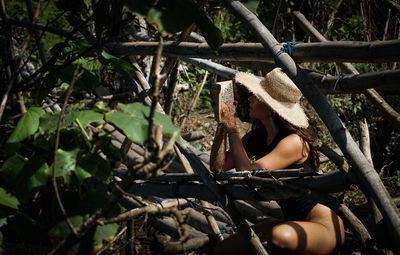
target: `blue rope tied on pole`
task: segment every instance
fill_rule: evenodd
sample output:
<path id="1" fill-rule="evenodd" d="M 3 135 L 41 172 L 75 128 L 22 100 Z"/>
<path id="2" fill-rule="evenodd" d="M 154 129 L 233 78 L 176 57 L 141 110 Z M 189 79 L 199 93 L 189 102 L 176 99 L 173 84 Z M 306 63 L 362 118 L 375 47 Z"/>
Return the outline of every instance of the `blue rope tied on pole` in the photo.
<path id="1" fill-rule="evenodd" d="M 282 49 L 276 54 L 276 58 L 277 57 L 284 52 L 289 53 L 287 54 L 292 55 L 292 53 L 294 46 L 295 45 L 299 43 L 304 43 L 301 41 L 297 41 L 295 42 L 289 41 L 284 44 Z"/>
<path id="2" fill-rule="evenodd" d="M 200 153 L 196 155 L 199 157 L 203 155 L 209 156 L 209 154 L 205 152 L 200 152 Z"/>
<path id="3" fill-rule="evenodd" d="M 159 203 L 161 207 L 164 208 L 162 204 L 163 200 L 162 198 L 157 198 L 155 201 L 158 205 Z"/>
<path id="4" fill-rule="evenodd" d="M 332 91 L 336 91 L 335 90 L 339 82 L 345 75 L 343 72 L 342 74 L 340 74 L 335 82 L 334 87 L 333 86 Z"/>

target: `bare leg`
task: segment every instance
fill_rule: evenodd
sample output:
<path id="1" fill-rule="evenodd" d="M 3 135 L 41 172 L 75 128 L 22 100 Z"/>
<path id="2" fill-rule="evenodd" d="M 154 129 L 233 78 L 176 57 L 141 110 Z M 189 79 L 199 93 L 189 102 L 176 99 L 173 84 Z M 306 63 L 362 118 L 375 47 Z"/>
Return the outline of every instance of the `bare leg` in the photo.
<path id="1" fill-rule="evenodd" d="M 341 220 L 332 210 L 325 206 L 318 204 L 310 211 L 306 221 L 293 221 L 278 223 L 265 222 L 257 224 L 253 228 L 267 249 L 273 254 L 279 254 L 278 251 L 284 254 L 296 253 L 305 254 L 328 254 L 336 247 L 342 245 L 344 238 L 344 227 Z M 248 254 L 249 250 L 245 241 L 238 233 L 218 244 L 215 248 L 214 254 Z"/>

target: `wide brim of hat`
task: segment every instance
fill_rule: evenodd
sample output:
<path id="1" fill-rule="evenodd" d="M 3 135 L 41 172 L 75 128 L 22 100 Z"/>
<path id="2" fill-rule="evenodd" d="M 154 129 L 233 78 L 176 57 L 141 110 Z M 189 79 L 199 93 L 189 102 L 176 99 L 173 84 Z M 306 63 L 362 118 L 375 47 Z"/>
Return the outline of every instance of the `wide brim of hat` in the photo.
<path id="1" fill-rule="evenodd" d="M 261 84 L 261 81 L 265 78 L 248 73 L 238 72 L 235 76 L 235 82 L 237 82 L 244 86 L 252 93 L 261 101 L 266 104 L 277 114 L 290 123 L 298 127 L 307 128 L 309 124 L 308 119 L 304 111 L 299 103 L 287 103 L 278 101 L 269 95 L 264 89 Z"/>

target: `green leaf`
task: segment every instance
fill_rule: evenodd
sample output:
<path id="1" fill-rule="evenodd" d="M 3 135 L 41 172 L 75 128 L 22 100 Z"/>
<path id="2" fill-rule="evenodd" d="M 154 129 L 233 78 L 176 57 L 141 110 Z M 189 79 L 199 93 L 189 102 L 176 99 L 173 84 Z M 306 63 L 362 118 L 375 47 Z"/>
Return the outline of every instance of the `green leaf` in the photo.
<path id="1" fill-rule="evenodd" d="M 17 125 L 8 140 L 7 143 L 15 143 L 20 142 L 24 140 L 30 135 L 34 134 L 37 130 L 39 126 L 39 120 L 41 116 L 45 114 L 44 110 L 38 107 L 30 107 L 23 117 L 19 120 Z"/>
<path id="2" fill-rule="evenodd" d="M 131 71 L 135 70 L 134 66 L 133 66 L 124 60 L 116 57 L 110 54 L 103 50 L 101 53 L 100 57 L 99 55 L 99 60 L 105 65 L 110 67 L 116 70 Z"/>
<path id="3" fill-rule="evenodd" d="M 94 106 L 94 110 L 101 113 L 105 113 L 109 112 L 109 111 L 105 105 L 103 101 L 101 101 L 97 102 Z"/>
<path id="4" fill-rule="evenodd" d="M 137 116 L 122 112 L 111 112 L 106 114 L 106 121 L 112 123 L 124 132 L 125 135 L 132 141 L 137 144 L 144 144 L 148 137 L 148 122 L 141 116 Z"/>
<path id="5" fill-rule="evenodd" d="M 197 26 L 200 30 L 205 39 L 210 47 L 214 52 L 218 51 L 218 50 L 223 43 L 224 41 L 223 37 L 222 32 L 218 27 L 214 25 L 210 19 L 207 16 L 204 11 L 200 10 L 197 11 L 195 18 L 195 22 Z"/>
<path id="6" fill-rule="evenodd" d="M 0 204 L 5 206 L 10 207 L 14 209 L 18 209 L 19 203 L 18 199 L 10 194 L 4 189 L 0 187 Z"/>
<path id="7" fill-rule="evenodd" d="M 20 201 L 24 202 L 28 201 L 34 195 L 34 191 L 38 188 L 44 186 L 47 182 L 50 175 L 49 171 L 48 166 L 40 157 L 36 156 L 27 161 L 19 155 L 17 154 L 7 160 L 3 166 L 2 170 L 2 174 L 7 183 L 15 189 L 17 193 L 16 194 L 20 200 Z"/>
<path id="8" fill-rule="evenodd" d="M 68 185 L 71 181 L 71 175 L 72 171 L 75 171 L 76 167 L 77 159 L 77 155 L 79 151 L 79 148 L 71 151 L 65 151 L 61 149 L 58 149 L 56 153 L 56 177 L 63 177 Z M 53 163 L 52 166 L 46 171 L 52 171 L 53 167 Z M 52 172 L 48 172 L 47 174 L 52 175 Z"/>
<path id="9" fill-rule="evenodd" d="M 79 183 L 82 183 L 84 179 L 93 176 L 102 181 L 105 183 L 109 183 L 111 181 L 112 173 L 110 168 L 108 165 L 107 161 L 106 161 L 97 154 L 92 154 L 90 155 L 85 157 L 79 160 L 78 163 L 75 173 L 78 179 Z"/>
<path id="10" fill-rule="evenodd" d="M 93 240 L 93 248 L 96 249 L 100 249 L 103 245 L 104 241 L 108 241 L 113 239 L 117 232 L 119 226 L 117 223 L 114 223 L 110 224 L 106 224 L 101 226 L 97 226 L 95 232 Z"/>
<path id="11" fill-rule="evenodd" d="M 106 121 L 111 122 L 123 131 L 126 136 L 132 141 L 138 144 L 143 144 L 147 141 L 148 137 L 148 121 L 147 119 L 150 113 L 150 108 L 140 103 L 133 103 L 128 105 L 122 104 L 118 104 L 118 108 L 119 108 L 125 112 L 111 112 L 106 114 Z M 174 132 L 178 133 L 177 142 L 182 142 L 181 138 L 179 135 L 180 131 L 179 128 L 175 127 L 170 119 L 167 115 L 156 112 L 155 117 L 155 124 L 163 126 L 163 134 L 171 137 Z"/>
<path id="12" fill-rule="evenodd" d="M 241 0 L 242 4 L 249 10 L 251 11 L 255 14 L 257 14 L 257 8 L 259 4 L 259 0 Z"/>
<path id="13" fill-rule="evenodd" d="M 174 132 L 177 132 L 178 134 L 177 140 L 179 143 L 182 142 L 180 135 L 180 129 L 173 125 L 172 121 L 171 120 L 167 115 L 157 112 L 155 114 L 155 124 L 157 125 L 161 125 L 163 128 L 163 134 L 169 137 L 171 137 Z M 120 103 L 119 102 L 118 107 L 126 112 L 132 114 L 130 115 L 135 116 L 138 118 L 142 118 L 146 121 L 147 125 L 149 125 L 148 124 L 147 120 L 150 114 L 150 107 L 144 105 L 140 103 L 133 103 L 125 105 Z"/>
<path id="14" fill-rule="evenodd" d="M 62 120 L 61 129 L 71 127 L 78 117 L 83 127 L 90 123 L 96 121 L 103 119 L 103 115 L 90 110 L 86 111 L 79 111 L 80 105 L 70 105 L 67 110 L 67 111 Z M 39 129 L 42 134 L 46 132 L 52 132 L 56 131 L 58 122 L 60 116 L 58 112 L 53 114 L 46 114 L 41 120 L 39 127 Z"/>
<path id="15" fill-rule="evenodd" d="M 42 160 L 42 159 L 38 157 L 34 157 L 26 164 L 23 170 L 25 176 L 26 174 L 27 178 L 27 182 L 26 187 L 29 192 L 30 192 L 37 188 L 44 186 L 47 182 L 50 176 L 48 173 L 49 171 L 47 163 Z"/>
<path id="16" fill-rule="evenodd" d="M 22 156 L 18 154 L 15 154 L 15 155 L 6 160 L 1 170 L 2 170 L 2 175 L 6 182 L 13 187 L 18 187 L 18 176 L 23 168 L 25 166 L 26 162 Z"/>
<path id="17" fill-rule="evenodd" d="M 0 218 L 0 228 L 3 226 L 7 224 L 7 218 L 6 217 L 4 218 Z"/>
<path id="18" fill-rule="evenodd" d="M 104 116 L 103 114 L 90 110 L 86 110 L 88 111 L 80 111 L 78 114 L 76 119 L 79 119 L 80 122 L 83 127 L 93 122 L 102 120 Z"/>

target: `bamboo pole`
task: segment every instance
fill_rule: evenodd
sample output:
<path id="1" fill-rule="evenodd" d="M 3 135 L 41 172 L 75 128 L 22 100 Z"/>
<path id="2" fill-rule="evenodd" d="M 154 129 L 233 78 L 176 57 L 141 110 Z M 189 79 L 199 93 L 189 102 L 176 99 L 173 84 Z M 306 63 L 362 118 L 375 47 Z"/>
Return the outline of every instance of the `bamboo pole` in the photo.
<path id="1" fill-rule="evenodd" d="M 328 41 L 322 42 L 302 43 L 294 45 L 292 53 L 293 60 L 297 62 L 358 62 L 371 63 L 396 62 L 400 57 L 400 40 L 388 40 L 384 41 L 363 42 L 359 41 L 338 41 L 332 42 Z M 208 59 L 228 61 L 245 61 L 274 62 L 274 56 L 259 43 L 226 43 L 221 46 L 217 54 L 211 50 L 207 43 L 183 42 L 177 44 L 171 41 L 166 41 L 163 45 L 163 56 L 174 57 L 196 57 Z M 157 42 L 111 42 L 106 44 L 106 47 L 110 48 L 116 55 L 120 57 L 132 55 L 155 55 L 155 50 L 157 46 Z"/>
<path id="2" fill-rule="evenodd" d="M 329 104 L 323 95 L 306 76 L 301 68 L 297 66 L 289 54 L 283 52 L 279 43 L 262 23 L 258 19 L 253 13 L 248 10 L 238 1 L 224 1 L 230 11 L 247 25 L 266 48 L 275 56 L 275 60 L 278 66 L 282 67 L 286 74 L 292 79 L 315 109 L 327 127 L 335 141 L 349 160 L 361 182 L 368 188 L 368 195 L 372 197 L 376 203 L 384 218 L 388 229 L 391 229 L 393 236 L 396 241 L 396 250 L 400 251 L 400 218 L 397 208 L 375 170 L 368 162 L 347 130 Z"/>

